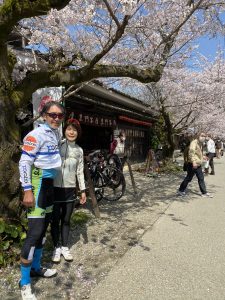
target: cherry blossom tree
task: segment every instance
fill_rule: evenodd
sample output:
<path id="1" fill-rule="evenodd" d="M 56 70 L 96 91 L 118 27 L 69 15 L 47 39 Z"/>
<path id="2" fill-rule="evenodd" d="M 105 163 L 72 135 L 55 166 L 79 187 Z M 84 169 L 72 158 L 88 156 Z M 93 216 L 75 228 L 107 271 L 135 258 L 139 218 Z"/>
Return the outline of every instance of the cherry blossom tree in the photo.
<path id="1" fill-rule="evenodd" d="M 153 113 L 157 116 L 158 122 L 154 123 L 157 128 L 159 141 L 164 145 L 164 150 L 169 157 L 172 156 L 175 146 L 174 136 L 184 131 L 191 126 L 194 126 L 196 119 L 203 104 L 203 93 L 202 88 L 199 84 L 198 80 L 196 80 L 196 72 L 191 71 L 186 68 L 165 68 L 164 72 L 160 80 L 156 83 L 145 84 L 137 83 L 129 79 L 125 81 L 120 82 L 121 86 L 125 86 L 134 95 L 139 99 L 146 103 L 147 106 L 152 109 Z"/>
<path id="2" fill-rule="evenodd" d="M 192 128 L 195 133 L 201 131 L 209 133 L 215 136 L 225 137 L 225 127 L 224 123 L 225 113 L 225 66 L 224 53 L 219 53 L 214 61 L 209 61 L 202 57 L 194 71 L 184 66 L 179 68 L 166 67 L 160 80 L 156 83 L 144 84 L 136 82 L 130 79 L 122 80 L 116 84 L 119 89 L 126 89 L 130 94 L 135 96 L 146 103 L 158 117 L 158 124 L 161 141 L 168 155 L 172 156 L 175 146 L 174 136 L 181 133 L 185 133 L 188 129 Z M 110 85 L 110 80 L 105 82 Z"/>
<path id="3" fill-rule="evenodd" d="M 225 67 L 224 52 L 219 51 L 214 61 L 210 62 L 203 60 L 204 67 L 202 72 L 198 74 L 199 85 L 201 85 L 202 94 L 202 98 L 201 105 L 199 110 L 198 115 L 194 122 L 194 126 L 197 131 L 204 131 L 210 133 L 214 136 L 225 138 L 225 126 L 224 122 L 225 114 Z"/>
<path id="4" fill-rule="evenodd" d="M 16 196 L 18 187 L 16 173 L 16 167 L 14 163 L 17 159 L 15 155 L 19 139 L 19 128 L 15 121 L 15 112 L 30 101 L 32 93 L 37 89 L 45 86 L 74 85 L 99 77 L 129 77 L 144 83 L 159 82 L 166 64 L 174 67 L 181 66 L 193 48 L 192 40 L 207 33 L 214 34 L 224 29 L 221 23 L 220 15 L 224 10 L 224 1 L 214 0 L 124 0 L 95 0 L 91 1 L 85 0 L 60 1 L 56 0 L 13 0 L 2 0 L 0 4 L 0 112 L 0 156 L 2 163 L 0 171 L 0 194 L 2 206 L 0 210 Z M 18 64 L 17 58 L 12 50 L 8 45 L 9 36 L 12 31 L 20 33 L 34 49 L 46 49 L 45 63 L 35 63 L 35 68 L 29 68 L 25 65 L 20 79 L 13 77 Z M 4 172 L 7 167 L 9 172 Z"/>

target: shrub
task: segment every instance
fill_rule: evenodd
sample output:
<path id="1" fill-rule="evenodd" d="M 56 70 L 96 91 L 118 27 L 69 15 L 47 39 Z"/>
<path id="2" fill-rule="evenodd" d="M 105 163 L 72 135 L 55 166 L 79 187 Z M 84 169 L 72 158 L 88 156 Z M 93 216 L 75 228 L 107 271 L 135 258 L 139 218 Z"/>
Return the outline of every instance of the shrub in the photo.
<path id="1" fill-rule="evenodd" d="M 6 219 L 0 218 L 0 267 L 4 267 L 10 264 L 13 264 L 19 257 L 21 245 L 26 236 L 26 232 L 27 222 L 26 220 Z"/>

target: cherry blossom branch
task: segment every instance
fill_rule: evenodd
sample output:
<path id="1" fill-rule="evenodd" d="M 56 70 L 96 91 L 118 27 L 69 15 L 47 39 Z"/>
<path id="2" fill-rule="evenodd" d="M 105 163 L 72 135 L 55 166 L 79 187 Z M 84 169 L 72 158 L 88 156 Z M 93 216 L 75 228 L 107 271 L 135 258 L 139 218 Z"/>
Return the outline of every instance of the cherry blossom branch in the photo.
<path id="1" fill-rule="evenodd" d="M 165 108 L 181 107 L 185 106 L 189 106 L 197 102 L 196 98 L 193 102 L 184 103 L 180 104 L 172 105 L 166 105 Z"/>
<path id="2" fill-rule="evenodd" d="M 177 24 L 177 26 L 170 34 L 165 36 L 164 41 L 163 39 L 161 43 L 160 43 L 158 47 L 163 43 L 166 41 L 170 40 L 174 35 L 177 36 L 177 34 L 178 34 L 180 30 L 183 26 L 191 17 L 194 13 L 200 6 L 204 0 L 199 0 L 199 2 L 197 4 L 192 6 L 192 8 L 189 13 L 183 20 L 178 26 Z"/>
<path id="3" fill-rule="evenodd" d="M 103 58 L 114 46 L 120 39 L 124 33 L 126 27 L 130 18 L 130 16 L 126 15 L 123 20 L 123 21 L 119 27 L 118 27 L 116 32 L 113 38 L 109 41 L 107 43 L 101 52 L 96 55 L 95 56 L 90 62 L 87 67 L 90 68 L 91 68 Z"/>
<path id="4" fill-rule="evenodd" d="M 97 65 L 91 69 L 87 69 L 86 67 L 76 70 L 74 69 L 58 71 L 47 71 L 43 70 L 38 72 L 28 74 L 24 80 L 16 87 L 12 94 L 12 97 L 16 98 L 18 103 L 24 103 L 30 100 L 33 92 L 39 88 L 46 86 L 75 85 L 95 78 L 104 77 L 129 77 L 137 80 L 144 83 L 157 82 L 160 78 L 163 70 L 160 64 L 153 68 L 147 68 L 145 69 L 130 65 Z"/>
<path id="5" fill-rule="evenodd" d="M 0 40 L 4 41 L 17 23 L 20 19 L 32 17 L 40 14 L 44 15 L 52 8 L 60 9 L 66 6 L 71 0 L 44 0 L 46 1 L 41 0 L 31 1 L 27 0 L 21 1 L 17 1 L 5 0 L 0 7 Z"/>
<path id="6" fill-rule="evenodd" d="M 113 12 L 113 11 L 107 0 L 103 0 L 103 2 L 104 2 L 109 13 L 112 18 L 115 22 L 117 26 L 118 27 L 122 26 L 121 25 L 119 21 Z"/>
<path id="7" fill-rule="evenodd" d="M 79 87 L 72 91 L 70 90 L 72 89 L 76 86 L 73 85 L 71 86 L 63 93 L 62 97 L 57 101 L 60 103 L 67 98 L 71 96 L 76 94 L 79 91 L 85 86 L 89 84 L 92 80 L 91 80 L 87 82 L 83 82 Z M 23 127 L 26 127 L 30 125 L 34 122 L 40 118 L 40 114 L 39 114 L 35 116 L 34 117 L 23 124 Z"/>
<path id="8" fill-rule="evenodd" d="M 193 112 L 193 110 L 191 110 L 186 114 L 188 115 L 186 115 L 179 120 L 175 125 L 174 123 L 173 129 L 176 129 L 185 119 L 186 121 L 185 122 L 186 124 L 189 118 Z"/>
<path id="9" fill-rule="evenodd" d="M 176 28 L 172 30 L 170 34 L 167 35 L 163 33 L 164 32 L 160 29 L 159 31 L 161 35 L 162 39 L 161 41 L 155 49 L 154 53 L 164 44 L 165 44 L 162 56 L 162 58 L 168 57 L 168 52 L 172 47 L 174 43 L 175 39 L 183 25 L 189 20 L 196 10 L 197 10 L 204 0 L 199 0 L 199 1 L 196 5 L 192 5 L 192 8 L 189 13 L 183 20 L 183 21 L 179 23 Z"/>

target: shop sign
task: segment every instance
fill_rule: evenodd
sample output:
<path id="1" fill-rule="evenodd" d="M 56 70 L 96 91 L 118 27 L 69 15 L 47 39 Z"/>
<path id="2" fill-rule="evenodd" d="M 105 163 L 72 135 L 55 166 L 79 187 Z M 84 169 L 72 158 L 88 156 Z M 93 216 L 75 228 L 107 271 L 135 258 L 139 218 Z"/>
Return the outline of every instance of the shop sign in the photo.
<path id="1" fill-rule="evenodd" d="M 107 127 L 116 127 L 117 124 L 115 119 L 109 117 L 103 116 L 98 116 L 90 114 L 84 113 L 80 113 L 79 112 L 78 117 L 79 122 L 85 124 L 94 126 Z"/>

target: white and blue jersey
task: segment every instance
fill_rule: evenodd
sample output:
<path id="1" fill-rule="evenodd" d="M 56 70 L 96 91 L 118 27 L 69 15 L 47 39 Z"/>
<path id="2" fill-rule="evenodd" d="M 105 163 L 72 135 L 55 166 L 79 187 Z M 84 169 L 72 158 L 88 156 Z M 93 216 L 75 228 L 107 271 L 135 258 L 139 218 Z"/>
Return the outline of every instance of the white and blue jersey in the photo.
<path id="1" fill-rule="evenodd" d="M 55 130 L 51 128 L 46 124 L 42 124 L 37 128 L 33 130 L 25 137 L 23 141 L 22 154 L 19 163 L 20 177 L 20 181 L 24 190 L 28 190 L 32 189 L 31 177 L 31 173 L 32 165 L 35 167 L 43 170 L 43 178 L 54 178 L 56 173 L 56 169 L 61 166 L 61 159 L 59 151 L 59 141 L 60 137 L 57 129 Z"/>

